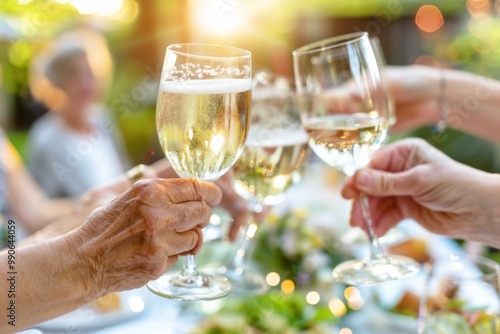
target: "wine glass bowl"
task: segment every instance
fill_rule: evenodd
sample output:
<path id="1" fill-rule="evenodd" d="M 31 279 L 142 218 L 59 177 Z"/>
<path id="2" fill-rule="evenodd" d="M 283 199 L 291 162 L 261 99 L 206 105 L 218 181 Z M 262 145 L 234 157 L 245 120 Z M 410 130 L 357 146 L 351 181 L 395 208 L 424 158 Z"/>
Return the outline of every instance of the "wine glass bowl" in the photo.
<path id="1" fill-rule="evenodd" d="M 156 126 L 159 140 L 165 155 L 178 175 L 185 178 L 195 178 L 206 181 L 215 181 L 230 169 L 242 152 L 248 131 L 251 102 L 251 55 L 248 51 L 231 47 L 209 44 L 186 43 L 188 44 L 174 44 L 167 47 L 158 96 L 156 112 Z M 227 278 L 213 273 L 198 271 L 193 255 L 188 255 L 186 264 L 180 272 L 168 273 L 147 285 L 152 292 L 165 297 L 178 300 L 209 300 L 222 297 L 231 292 L 231 286 Z"/>
<path id="2" fill-rule="evenodd" d="M 386 140 L 389 127 L 388 120 L 389 113 L 377 63 L 369 41 L 366 35 L 356 33 L 333 38 L 310 44 L 294 51 L 294 67 L 303 124 L 310 136 L 310 146 L 320 159 L 333 167 L 341 170 L 347 175 L 353 175 L 355 171 L 367 165 L 372 155 Z"/>
<path id="3" fill-rule="evenodd" d="M 249 61 L 249 51 L 215 45 L 191 44 L 177 44 L 168 47 L 157 105 L 157 130 L 160 142 L 165 154 L 175 171 L 182 177 L 193 177 L 202 180 L 215 181 L 232 167 L 242 150 L 248 129 L 251 99 L 251 64 L 241 65 L 240 62 Z M 168 63 L 175 60 L 175 64 Z"/>
<path id="4" fill-rule="evenodd" d="M 309 145 L 318 157 L 330 166 L 340 170 L 350 177 L 358 170 L 367 166 L 372 156 L 386 141 L 392 118 L 392 111 L 378 63 L 367 33 L 362 32 L 344 35 L 316 42 L 293 50 L 294 71 L 302 122 L 309 136 Z M 374 284 L 414 275 L 419 271 L 420 265 L 413 259 L 394 255 L 390 257 L 383 252 L 373 230 L 367 199 L 362 193 L 359 198 L 368 236 L 370 241 L 370 255 L 361 260 L 352 260 L 341 263 L 333 271 L 334 278 L 349 284 Z"/>
<path id="5" fill-rule="evenodd" d="M 235 191 L 241 196 L 254 204 L 267 205 L 275 205 L 285 200 L 285 191 L 292 185 L 300 180 L 300 167 L 306 152 L 307 144 L 307 137 L 301 126 L 295 91 L 293 89 L 291 79 L 264 71 L 255 73 L 253 88 L 251 125 L 244 151 L 233 167 L 234 185 Z"/>

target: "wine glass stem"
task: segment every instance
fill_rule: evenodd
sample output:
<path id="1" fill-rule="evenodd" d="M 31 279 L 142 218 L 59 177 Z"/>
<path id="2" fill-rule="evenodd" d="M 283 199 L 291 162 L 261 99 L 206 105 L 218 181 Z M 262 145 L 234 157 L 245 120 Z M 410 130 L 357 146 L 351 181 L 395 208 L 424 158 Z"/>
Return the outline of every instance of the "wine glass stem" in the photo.
<path id="1" fill-rule="evenodd" d="M 384 253 L 378 240 L 374 232 L 373 224 L 370 213 L 369 208 L 368 198 L 365 194 L 361 193 L 359 198 L 363 217 L 365 222 L 367 234 L 369 239 L 370 249 L 370 257 L 380 255 Z"/>
<path id="2" fill-rule="evenodd" d="M 197 267 L 194 255 L 187 255 L 185 265 L 183 266 L 182 275 L 187 276 L 197 276 L 198 274 L 198 272 Z"/>
<path id="3" fill-rule="evenodd" d="M 250 256 L 252 249 L 254 238 L 257 232 L 258 227 L 258 223 L 256 217 L 263 209 L 262 205 L 256 203 L 253 207 L 248 219 L 245 230 L 239 241 L 236 253 L 231 262 L 228 266 L 228 268 L 239 274 L 243 273 L 246 265 Z"/>

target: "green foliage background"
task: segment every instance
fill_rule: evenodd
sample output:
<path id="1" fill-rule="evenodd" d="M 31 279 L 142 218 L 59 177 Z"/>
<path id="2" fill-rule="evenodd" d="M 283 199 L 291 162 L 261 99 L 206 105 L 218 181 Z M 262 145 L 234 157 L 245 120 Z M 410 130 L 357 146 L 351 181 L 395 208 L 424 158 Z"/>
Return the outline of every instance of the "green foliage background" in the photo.
<path id="1" fill-rule="evenodd" d="M 466 0 L 328 0 L 278 0 L 271 2 L 264 0 L 255 0 L 250 4 L 241 0 L 241 6 L 250 6 L 254 16 L 259 18 L 257 26 L 269 39 L 286 44 L 290 37 L 290 24 L 297 15 L 315 15 L 319 17 L 369 17 L 378 15 L 393 20 L 406 16 L 411 16 L 424 4 L 436 5 L 446 16 L 462 17 L 463 26 L 457 34 L 444 34 L 437 39 L 427 41 L 427 53 L 452 67 L 500 79 L 500 21 L 494 14 L 483 20 L 471 20 L 466 9 Z M 0 5 L 0 31 L 8 21 L 17 37 L 0 38 L 0 62 L 3 72 L 3 81 L 8 100 L 26 97 L 28 82 L 27 71 L 32 55 L 50 38 L 76 21 L 86 17 L 81 15 L 69 4 L 58 3 L 53 0 L 1 0 Z M 123 94 L 129 94 L 146 75 L 144 66 L 126 57 L 127 46 L 135 42 L 132 38 L 134 23 L 121 24 L 116 22 L 107 22 L 111 28 L 106 33 L 112 52 L 116 55 L 114 84 L 107 97 L 108 104 L 116 101 Z M 457 160 L 486 171 L 500 171 L 496 145 L 453 130 L 446 130 L 447 140 L 436 146 Z M 154 146 L 156 142 L 154 131 L 154 99 L 147 99 L 133 110 L 127 117 L 118 119 L 133 162 L 144 162 L 145 155 L 144 148 Z M 158 17 L 177 10 L 185 0 L 166 1 L 154 0 L 137 0 L 140 5 L 152 1 L 158 10 Z M 10 128 L 9 134 L 15 145 L 23 152 L 25 129 Z M 417 136 L 431 140 L 432 134 L 431 129 L 424 128 L 399 135 L 392 140 L 408 136 Z M 178 29 L 176 22 L 166 22 L 168 29 Z M 205 0 L 190 0 L 192 5 Z M 259 45 L 251 45 L 259 53 Z"/>

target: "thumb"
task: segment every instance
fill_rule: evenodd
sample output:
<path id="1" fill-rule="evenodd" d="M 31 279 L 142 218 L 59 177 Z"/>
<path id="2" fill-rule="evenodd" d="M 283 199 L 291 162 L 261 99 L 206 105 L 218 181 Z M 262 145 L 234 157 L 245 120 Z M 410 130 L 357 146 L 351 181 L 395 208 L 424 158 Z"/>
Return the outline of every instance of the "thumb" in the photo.
<path id="1" fill-rule="evenodd" d="M 414 194 L 418 185 L 415 176 L 415 170 L 413 169 L 408 170 L 396 173 L 392 173 L 388 172 L 371 169 L 362 169 L 357 172 L 354 177 L 354 184 L 358 190 L 369 195 L 376 196 L 402 196 Z"/>

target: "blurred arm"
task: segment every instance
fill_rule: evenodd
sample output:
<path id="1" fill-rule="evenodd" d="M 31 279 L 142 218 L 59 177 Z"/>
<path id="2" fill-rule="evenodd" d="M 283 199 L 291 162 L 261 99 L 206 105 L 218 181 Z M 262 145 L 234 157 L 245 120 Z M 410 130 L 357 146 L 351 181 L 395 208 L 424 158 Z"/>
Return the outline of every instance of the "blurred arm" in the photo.
<path id="1" fill-rule="evenodd" d="M 19 218 L 26 230 L 31 233 L 40 229 L 58 217 L 71 213 L 74 209 L 75 200 L 71 199 L 62 199 L 52 200 L 47 197 L 25 168 L 19 155 L 11 143 L 6 140 L 0 144 L 0 156 L 1 160 L 5 165 L 7 177 L 7 198 L 8 204 L 15 217 Z"/>
<path id="2" fill-rule="evenodd" d="M 388 67 L 385 75 L 396 104 L 397 122 L 393 127 L 393 131 L 403 131 L 422 126 L 435 124 L 440 120 L 442 107 L 446 108 L 448 126 L 492 141 L 500 142 L 500 133 L 497 129 L 500 125 L 500 112 L 497 107 L 500 103 L 500 82 L 495 80 L 458 70 L 445 70 L 424 66 L 405 66 L 403 67 Z M 444 106 L 440 104 L 441 96 L 445 98 Z"/>

